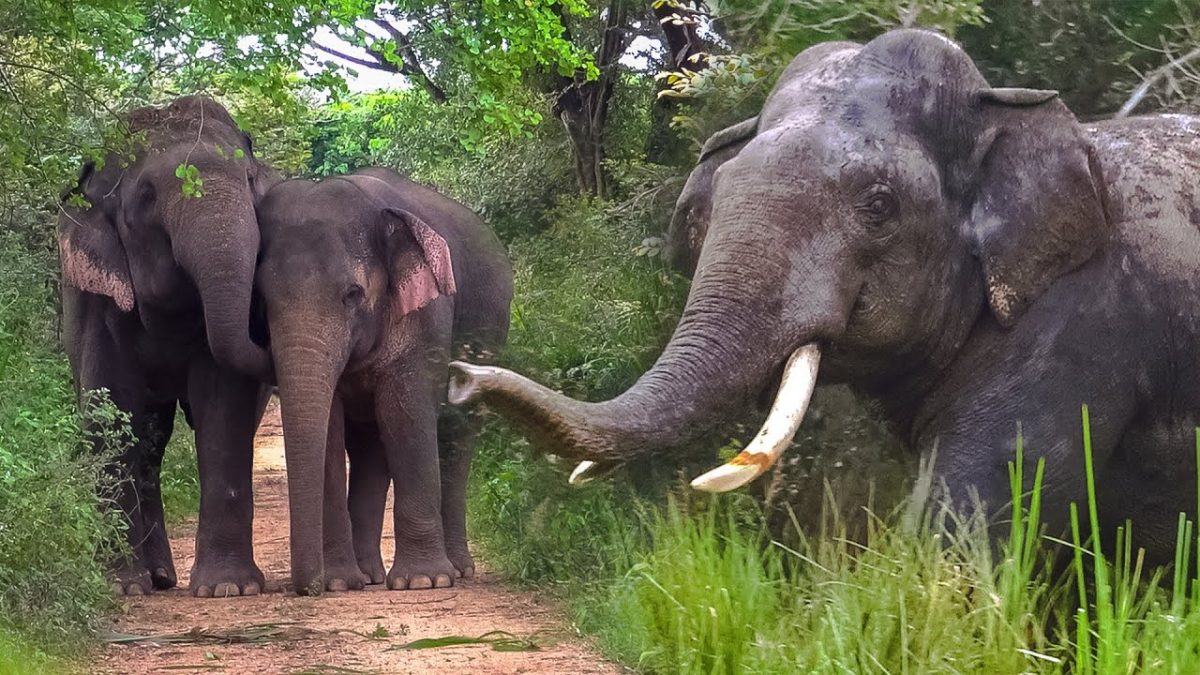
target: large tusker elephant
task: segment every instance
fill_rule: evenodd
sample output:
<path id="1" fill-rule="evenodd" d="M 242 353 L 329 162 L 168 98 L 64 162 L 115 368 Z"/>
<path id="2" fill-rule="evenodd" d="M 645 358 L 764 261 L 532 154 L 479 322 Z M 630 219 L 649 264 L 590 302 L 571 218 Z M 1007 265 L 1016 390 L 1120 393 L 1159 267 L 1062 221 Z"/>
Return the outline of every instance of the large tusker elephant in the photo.
<path id="1" fill-rule="evenodd" d="M 222 106 L 207 98 L 189 95 L 162 107 L 141 108 L 130 113 L 127 125 L 136 142 L 133 159 L 114 153 L 101 165 L 85 164 L 77 186 L 67 193 L 58 221 L 64 308 L 63 337 L 78 394 L 107 388 L 116 406 L 130 414 L 136 443 L 116 460 L 114 469 L 123 476 L 116 501 L 128 519 L 132 558 L 117 563 L 115 590 L 135 595 L 176 585 L 176 577 L 163 520 L 159 476 L 163 450 L 172 433 L 177 402 L 195 428 L 202 492 L 195 562 L 189 579 L 192 592 L 199 596 L 253 594 L 262 589 L 263 575 L 253 561 L 251 534 L 252 507 L 250 477 L 253 433 L 265 398 L 257 377 L 270 377 L 270 355 L 251 339 L 251 299 L 259 236 L 253 205 L 277 178 L 254 158 L 250 142 Z M 187 196 L 177 171 L 180 166 L 195 166 L 199 172 Z"/>
<path id="2" fill-rule="evenodd" d="M 973 491 L 995 512 L 1011 500 L 1007 470 L 1021 422 L 1028 461 L 1046 460 L 1044 512 L 1062 526 L 1066 502 L 1085 497 L 1080 404 L 1089 403 L 1102 520 L 1133 519 L 1135 535 L 1157 561 L 1171 558 L 1177 513 L 1195 509 L 1193 449 L 1200 402 L 1200 183 L 1200 119 L 1168 115 L 1081 125 L 1051 91 L 992 88 L 957 44 L 933 32 L 898 29 L 854 50 L 824 82 L 797 78 L 776 89 L 760 114 L 756 136 L 715 172 L 711 222 L 685 310 L 674 335 L 653 368 L 621 396 L 599 404 L 574 401 L 507 370 L 463 364 L 452 365 L 451 402 L 480 400 L 511 418 L 551 452 L 607 463 L 678 444 L 722 421 L 744 415 L 762 393 L 776 393 L 761 433 L 730 463 L 692 482 L 703 490 L 729 490 L 760 476 L 785 450 L 800 423 L 820 367 L 821 382 L 844 382 L 874 400 L 911 444 L 934 455 L 933 469 L 958 504 L 969 504 Z"/>
<path id="3" fill-rule="evenodd" d="M 257 284 L 265 300 L 281 401 L 289 482 L 292 581 L 300 595 L 361 587 L 360 569 L 373 584 L 385 581 L 379 545 L 388 482 L 395 483 L 395 560 L 385 580 L 392 590 L 451 586 L 455 575 L 473 576 L 474 564 L 467 547 L 465 514 L 466 484 L 478 422 L 445 404 L 448 360 L 452 357 L 492 360 L 506 340 L 513 283 L 511 267 L 497 237 L 467 208 L 388 169 L 368 169 L 319 182 L 287 181 L 270 190 L 258 211 L 264 244 Z M 349 523 L 346 518 L 345 452 L 350 452 Z"/>

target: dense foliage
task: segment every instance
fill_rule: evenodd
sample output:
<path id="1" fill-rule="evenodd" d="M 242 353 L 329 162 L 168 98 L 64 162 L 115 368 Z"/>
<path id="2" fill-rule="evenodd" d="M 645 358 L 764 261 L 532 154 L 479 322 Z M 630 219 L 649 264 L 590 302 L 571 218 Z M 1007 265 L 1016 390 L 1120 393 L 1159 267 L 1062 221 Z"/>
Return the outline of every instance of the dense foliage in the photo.
<path id="1" fill-rule="evenodd" d="M 995 85 L 1057 88 L 1081 118 L 1104 117 L 1121 108 L 1195 110 L 1200 102 L 1200 14 L 1188 0 L 708 0 L 401 0 L 276 0 L 272 2 L 108 0 L 0 0 L 0 392 L 0 653 L 33 665 L 41 651 L 72 651 L 109 606 L 101 564 L 116 543 L 118 524 L 98 511 L 107 489 L 98 458 L 84 453 L 65 359 L 58 347 L 53 226 L 60 190 L 72 182 L 82 160 L 128 145 L 122 113 L 196 90 L 217 96 L 256 139 L 256 153 L 287 175 L 331 175 L 374 164 L 396 167 L 470 205 L 490 222 L 510 249 L 518 275 L 507 363 L 574 395 L 598 400 L 623 389 L 651 364 L 678 316 L 688 284 L 657 256 L 670 209 L 698 147 L 708 133 L 755 113 L 788 59 L 815 41 L 865 40 L 892 26 L 933 26 L 959 39 Z M 668 507 L 664 497 L 742 431 L 730 429 L 675 463 L 649 459 L 605 482 L 574 491 L 562 480 L 570 467 L 532 460 L 525 442 L 496 424 L 486 429 L 472 482 L 472 526 L 490 562 L 521 581 L 563 587 L 584 629 L 601 635 L 609 651 L 646 669 L 724 672 L 789 664 L 887 670 L 1053 669 L 1071 663 L 1081 632 L 1038 633 L 1024 618 L 982 603 L 992 595 L 1074 626 L 1049 592 L 1030 599 L 1028 585 L 1058 582 L 1029 575 L 1019 584 L 977 548 L 926 546 L 930 529 L 865 515 L 860 506 L 873 501 L 882 515 L 913 476 L 913 466 L 865 410 L 836 390 L 815 404 L 785 473 L 753 497 L 715 502 L 682 495 Z M 172 519 L 195 510 L 197 477 L 185 433 L 168 452 L 164 491 Z M 826 516 L 866 539 L 879 564 L 864 566 L 819 528 L 826 478 L 842 498 Z M 1170 625 L 1149 619 L 1130 642 L 1132 663 L 1148 663 L 1151 644 L 1186 645 Z M 96 398 L 85 412 L 108 422 L 110 451 L 129 441 L 119 414 Z M 920 635 L 862 621 L 867 613 L 919 617 Z M 362 92 L 355 72 L 394 76 L 383 89 Z M 707 587 L 728 589 L 723 604 L 707 604 Z M 1196 614 L 1182 604 L 1171 614 L 1190 627 Z M 1137 607 L 1146 617 L 1158 596 Z"/>
<path id="2" fill-rule="evenodd" d="M 38 646 L 77 651 L 86 644 L 79 640 L 96 627 L 95 620 L 112 607 L 102 565 L 118 545 L 119 521 L 95 508 L 105 498 L 111 481 L 101 472 L 103 458 L 78 452 L 84 440 L 65 359 L 58 348 L 49 260 L 29 253 L 8 231 L 0 236 L 0 371 L 0 521 L 0 671 L 11 650 L 5 648 L 13 630 L 32 638 Z M 101 438 L 108 454 L 121 450 L 130 439 L 121 415 L 99 395 L 93 397 L 84 412 L 102 424 Z"/>

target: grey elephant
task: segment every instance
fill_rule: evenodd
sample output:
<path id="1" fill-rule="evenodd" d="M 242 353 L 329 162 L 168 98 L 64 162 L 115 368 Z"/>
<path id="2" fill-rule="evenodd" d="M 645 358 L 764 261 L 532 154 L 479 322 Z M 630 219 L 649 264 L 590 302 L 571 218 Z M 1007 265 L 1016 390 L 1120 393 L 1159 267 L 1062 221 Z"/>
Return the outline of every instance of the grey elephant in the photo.
<path id="1" fill-rule="evenodd" d="M 172 433 L 177 403 L 195 428 L 201 484 L 200 522 L 189 588 L 198 596 L 252 594 L 262 590 L 263 576 L 253 559 L 251 532 L 252 507 L 250 477 L 253 435 L 265 398 L 257 377 L 270 377 L 270 355 L 251 339 L 251 295 L 259 238 L 253 205 L 278 178 L 254 157 L 250 141 L 222 106 L 205 97 L 187 96 L 162 107 L 141 108 L 130 113 L 128 125 L 136 140 L 132 162 L 114 152 L 101 165 L 85 164 L 77 186 L 67 193 L 58 221 L 63 293 L 63 337 L 78 393 L 107 388 L 115 405 L 130 414 L 136 443 L 115 460 L 114 470 L 122 476 L 116 501 L 130 522 L 127 533 L 132 557 L 117 564 L 115 589 L 122 593 L 139 594 L 176 585 L 176 576 L 163 520 L 159 473 L 164 448 Z M 195 166 L 200 173 L 188 197 L 176 172 L 180 166 Z"/>
<path id="2" fill-rule="evenodd" d="M 477 421 L 445 405 L 448 361 L 452 356 L 494 360 L 507 335 L 513 279 L 508 259 L 495 235 L 469 209 L 388 169 L 370 169 L 317 182 L 287 181 L 271 189 L 259 208 L 264 245 L 257 283 L 265 301 L 273 355 L 278 374 L 289 481 L 292 581 L 302 595 L 361 586 L 360 570 L 372 584 L 385 581 L 379 545 L 388 482 L 395 484 L 395 560 L 385 579 L 391 589 L 449 587 L 456 575 L 473 576 L 474 564 L 467 547 L 465 515 L 466 486 Z M 344 472 L 346 451 L 351 459 L 347 522 Z"/>
<path id="3" fill-rule="evenodd" d="M 774 89 L 760 115 L 755 137 L 714 173 L 712 217 L 683 317 L 656 364 L 630 389 L 608 402 L 572 401 L 510 371 L 461 363 L 452 366 L 451 401 L 481 400 L 506 415 L 549 451 L 606 463 L 676 445 L 722 421 L 746 415 L 761 394 L 773 395 L 773 404 L 759 433 L 732 461 L 692 482 L 704 490 L 730 490 L 763 474 L 788 446 L 801 421 L 815 382 L 846 383 L 875 402 L 912 446 L 933 453 L 933 469 L 957 504 L 967 505 L 973 492 L 995 513 L 1010 501 L 1008 469 L 1021 422 L 1027 461 L 1046 460 L 1043 513 L 1061 528 L 1068 503 L 1086 497 L 1080 406 L 1089 403 L 1101 519 L 1110 524 L 1132 519 L 1134 535 L 1153 560 L 1170 560 L 1178 512 L 1195 510 L 1194 438 L 1200 409 L 1200 182 L 1200 119 L 1164 115 L 1082 125 L 1051 91 L 991 88 L 959 45 L 933 32 L 896 30 L 863 45 L 830 52 L 812 66 L 822 77 L 796 76 Z"/>

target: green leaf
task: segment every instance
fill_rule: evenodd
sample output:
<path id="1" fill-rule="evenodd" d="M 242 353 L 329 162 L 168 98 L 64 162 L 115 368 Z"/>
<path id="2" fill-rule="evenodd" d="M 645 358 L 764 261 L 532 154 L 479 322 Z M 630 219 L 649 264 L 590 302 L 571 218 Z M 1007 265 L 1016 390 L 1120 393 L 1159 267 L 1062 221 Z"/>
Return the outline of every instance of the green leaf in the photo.
<path id="1" fill-rule="evenodd" d="M 452 635 L 436 638 L 427 638 L 415 640 L 401 645 L 392 646 L 389 650 L 412 650 L 483 644 L 491 645 L 494 651 L 513 652 L 539 651 L 540 647 L 531 640 L 518 637 L 505 631 L 491 631 L 474 638 L 456 635 Z"/>

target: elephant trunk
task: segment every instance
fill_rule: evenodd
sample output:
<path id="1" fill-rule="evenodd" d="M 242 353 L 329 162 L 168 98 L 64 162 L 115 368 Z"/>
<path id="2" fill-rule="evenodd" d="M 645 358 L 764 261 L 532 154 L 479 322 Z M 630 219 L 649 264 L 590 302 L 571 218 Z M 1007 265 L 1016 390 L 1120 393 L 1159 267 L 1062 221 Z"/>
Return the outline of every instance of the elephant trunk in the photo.
<path id="1" fill-rule="evenodd" d="M 511 371 L 456 364 L 451 378 L 450 399 L 453 404 L 477 400 L 506 415 L 547 452 L 600 462 L 620 462 L 647 451 L 678 445 L 693 439 L 743 412 L 754 402 L 792 351 L 814 340 L 818 328 L 800 320 L 785 328 L 784 311 L 775 279 L 788 276 L 792 264 L 785 256 L 744 249 L 755 244 L 730 237 L 706 245 L 688 303 L 676 332 L 653 367 L 623 394 L 606 402 L 591 403 L 572 400 Z M 754 297 L 766 305 L 766 311 L 748 311 L 747 300 Z M 757 269 L 747 270 L 744 260 L 755 260 Z M 836 312 L 824 312 L 825 317 L 837 317 Z"/>
<path id="2" fill-rule="evenodd" d="M 284 431 L 290 522 L 291 575 L 295 590 L 300 595 L 318 595 L 324 590 L 323 535 L 324 471 L 330 415 L 335 388 L 343 361 L 336 346 L 317 337 L 320 333 L 293 320 L 279 324 L 273 315 L 272 326 L 277 326 L 273 350 L 278 371 L 281 412 Z"/>
<path id="3" fill-rule="evenodd" d="M 222 365 L 262 380 L 273 380 L 272 362 L 268 351 L 252 341 L 250 332 L 251 304 L 259 241 L 258 226 L 249 189 L 228 190 L 208 187 L 195 208 L 201 208 L 199 216 L 176 218 L 172 239 L 176 256 L 197 287 L 202 303 L 209 347 L 215 360 Z M 192 206 L 185 204 L 176 213 L 186 214 Z"/>

